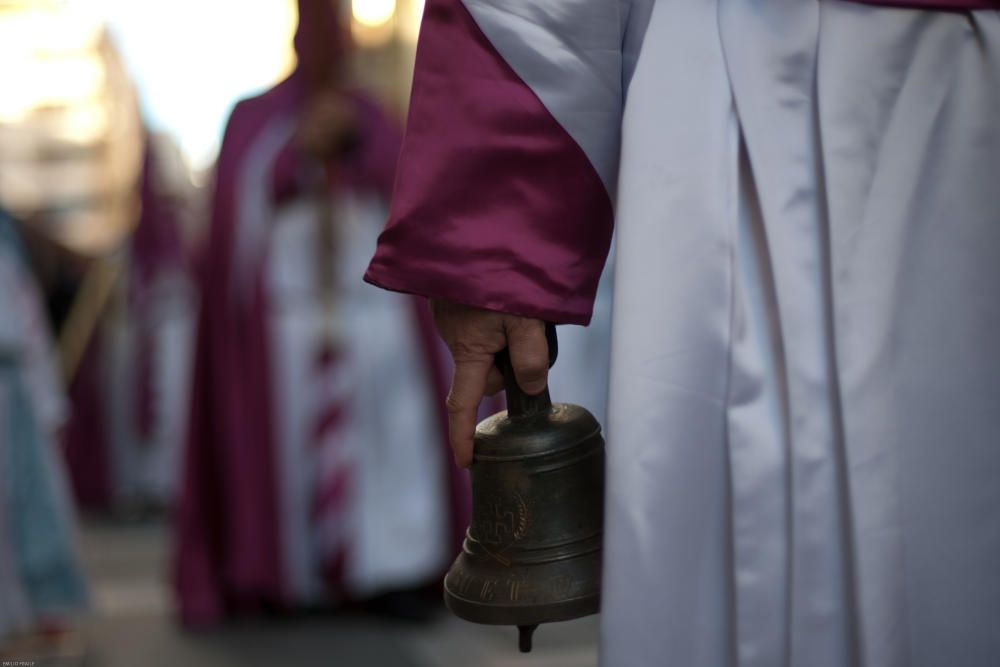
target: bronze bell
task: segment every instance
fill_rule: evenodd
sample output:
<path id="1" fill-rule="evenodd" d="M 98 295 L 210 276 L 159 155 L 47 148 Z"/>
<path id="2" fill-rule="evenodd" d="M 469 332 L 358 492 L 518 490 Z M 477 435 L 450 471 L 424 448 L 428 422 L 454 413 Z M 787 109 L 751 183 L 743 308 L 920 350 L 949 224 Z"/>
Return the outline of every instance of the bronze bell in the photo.
<path id="1" fill-rule="evenodd" d="M 518 388 L 505 350 L 496 357 L 504 377 L 508 409 L 480 422 L 475 433 L 472 479 L 472 519 L 461 552 L 445 578 L 445 603 L 459 617 L 475 623 L 519 626 L 520 651 L 530 652 L 533 632 L 539 623 L 565 621 L 599 612 L 600 600 L 604 480 L 604 443 L 599 422 L 584 407 L 551 402 L 547 388 L 541 395 L 529 396 Z M 555 345 L 554 327 L 548 327 L 550 353 L 554 361 Z"/>

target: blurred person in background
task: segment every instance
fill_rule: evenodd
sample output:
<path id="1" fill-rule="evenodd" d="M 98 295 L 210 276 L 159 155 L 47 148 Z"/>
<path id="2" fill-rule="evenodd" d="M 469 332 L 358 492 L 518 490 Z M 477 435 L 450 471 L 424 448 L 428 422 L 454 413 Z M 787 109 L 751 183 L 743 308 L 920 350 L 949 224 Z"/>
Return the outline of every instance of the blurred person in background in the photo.
<path id="1" fill-rule="evenodd" d="M 196 304 L 187 244 L 183 232 L 192 191 L 184 167 L 169 160 L 176 147 L 147 132 L 139 187 L 141 207 L 137 224 L 127 244 L 127 264 L 118 323 L 109 346 L 111 380 L 107 397 L 112 407 L 108 433 L 114 479 L 115 504 L 135 511 L 163 509 L 171 505 L 174 500 L 186 428 L 193 340 L 193 321 Z"/>
<path id="2" fill-rule="evenodd" d="M 43 299 L 14 221 L 0 209 L 0 650 L 14 634 L 23 633 L 9 648 L 14 657 L 51 653 L 44 644 L 56 640 L 88 602 L 77 550 L 76 522 L 58 446 L 59 432 L 67 418 L 67 403 L 58 370 Z"/>
<path id="3" fill-rule="evenodd" d="M 400 142 L 399 129 L 371 99 L 348 88 L 345 77 L 348 49 L 331 0 L 301 0 L 295 44 L 299 65 L 289 78 L 262 95 L 237 103 L 228 124 L 218 162 L 209 243 L 202 263 L 200 311 L 188 442 L 177 526 L 175 580 L 182 621 L 195 625 L 211 623 L 231 614 L 318 607 L 363 600 L 375 610 L 418 619 L 429 611 L 426 589 L 444 573 L 467 521 L 459 515 L 464 487 L 448 453 L 439 403 L 446 389 L 444 363 L 423 302 L 370 288 L 359 280 L 383 222 Z"/>
<path id="4" fill-rule="evenodd" d="M 185 433 L 193 332 L 193 317 L 196 304 L 188 247 L 183 231 L 193 195 L 184 167 L 171 158 L 176 147 L 149 132 L 143 139 L 143 157 L 136 179 L 136 219 L 130 233 L 119 241 L 120 248 L 91 259 L 76 258 L 72 264 L 83 264 L 73 282 L 71 305 L 60 338 L 81 351 L 69 370 L 72 413 L 65 434 L 65 450 L 77 503 L 87 510 L 112 512 L 121 516 L 135 516 L 165 510 L 174 500 Z M 53 284 L 54 295 L 59 295 L 66 278 Z"/>
<path id="5" fill-rule="evenodd" d="M 545 322 L 586 324 L 614 228 L 616 239 L 614 324 L 608 433 L 601 662 L 609 667 L 645 667 L 666 662 L 687 667 L 848 667 L 996 667 L 1000 649 L 1000 366 L 998 350 L 1000 263 L 1000 4 L 995 0 L 702 0 L 428 0 L 419 41 L 409 119 L 388 223 L 366 277 L 376 285 L 432 298 L 438 324 L 457 361 L 449 405 L 452 443 L 461 464 L 471 464 L 476 407 L 484 394 L 501 388 L 492 355 L 507 345 L 519 384 L 531 394 L 546 387 Z"/>

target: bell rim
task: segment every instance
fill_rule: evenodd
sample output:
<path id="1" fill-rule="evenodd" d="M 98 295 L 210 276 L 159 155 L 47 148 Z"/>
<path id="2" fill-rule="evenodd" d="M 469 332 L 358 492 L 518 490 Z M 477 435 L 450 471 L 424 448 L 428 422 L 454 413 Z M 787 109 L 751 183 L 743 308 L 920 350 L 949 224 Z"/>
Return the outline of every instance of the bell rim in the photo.
<path id="1" fill-rule="evenodd" d="M 600 613 L 601 593 L 597 592 L 585 595 L 540 605 L 494 604 L 474 601 L 457 595 L 446 589 L 444 593 L 444 601 L 447 608 L 456 616 L 466 621 L 482 625 L 531 625 L 545 623 L 564 622 Z"/>

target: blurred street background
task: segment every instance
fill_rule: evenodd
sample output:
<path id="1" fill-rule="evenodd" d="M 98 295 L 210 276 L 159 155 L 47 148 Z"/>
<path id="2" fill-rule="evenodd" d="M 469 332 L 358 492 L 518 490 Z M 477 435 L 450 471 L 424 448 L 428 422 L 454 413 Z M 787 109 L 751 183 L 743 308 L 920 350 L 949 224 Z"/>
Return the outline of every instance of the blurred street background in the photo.
<path id="1" fill-rule="evenodd" d="M 208 631 L 189 633 L 180 629 L 173 618 L 171 595 L 162 575 L 167 566 L 163 527 L 157 523 L 117 523 L 103 521 L 84 524 L 83 556 L 93 587 L 95 610 L 77 639 L 67 645 L 67 651 L 78 656 L 52 664 L 94 667 L 271 667 L 278 664 L 299 667 L 345 666 L 440 667 L 589 667 L 597 665 L 597 616 L 539 628 L 535 636 L 536 646 L 531 654 L 518 654 L 516 631 L 512 628 L 494 628 L 469 624 L 454 618 L 441 609 L 427 623 L 413 624 L 382 619 L 361 613 L 336 615 L 304 614 L 295 617 L 242 620 Z"/>

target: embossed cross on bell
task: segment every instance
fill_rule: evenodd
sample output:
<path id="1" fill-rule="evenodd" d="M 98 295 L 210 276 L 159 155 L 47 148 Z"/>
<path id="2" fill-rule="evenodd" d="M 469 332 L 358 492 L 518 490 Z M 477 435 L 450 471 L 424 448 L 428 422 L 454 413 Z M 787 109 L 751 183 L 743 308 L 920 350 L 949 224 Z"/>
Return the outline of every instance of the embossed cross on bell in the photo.
<path id="1" fill-rule="evenodd" d="M 517 386 L 506 351 L 498 355 L 497 363 L 504 375 L 508 410 L 491 416 L 477 426 L 472 467 L 472 520 L 461 553 L 445 577 L 445 605 L 460 618 L 481 624 L 516 625 L 520 631 L 520 651 L 530 652 L 533 632 L 539 623 L 563 621 L 597 613 L 600 605 L 601 553 L 603 527 L 604 444 L 599 423 L 587 410 L 577 405 L 551 403 L 547 389 L 538 396 L 527 396 Z M 549 328 L 550 351 L 555 352 L 554 327 Z"/>

